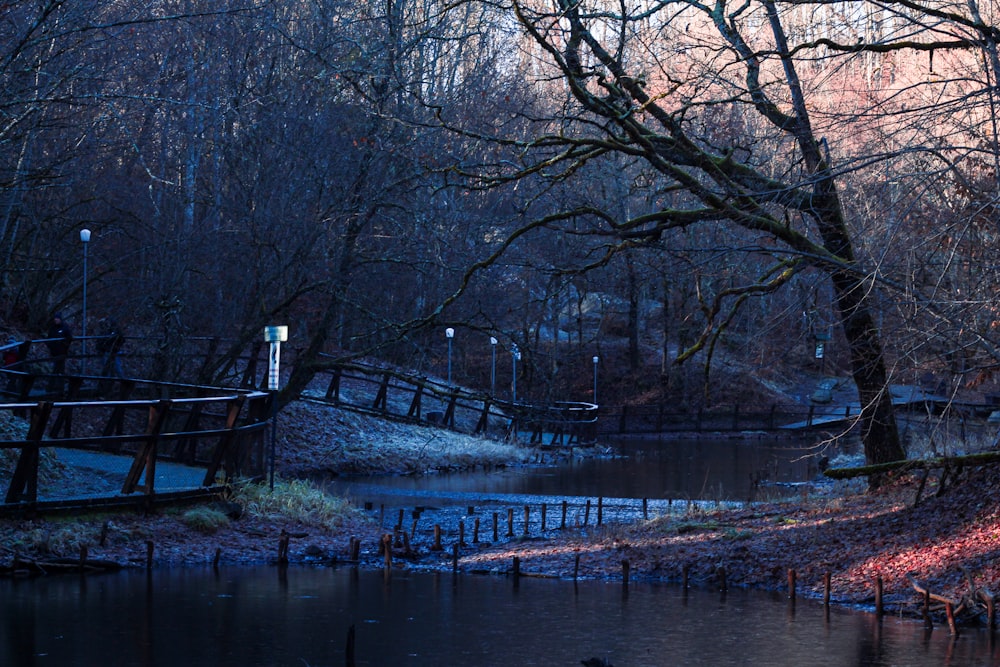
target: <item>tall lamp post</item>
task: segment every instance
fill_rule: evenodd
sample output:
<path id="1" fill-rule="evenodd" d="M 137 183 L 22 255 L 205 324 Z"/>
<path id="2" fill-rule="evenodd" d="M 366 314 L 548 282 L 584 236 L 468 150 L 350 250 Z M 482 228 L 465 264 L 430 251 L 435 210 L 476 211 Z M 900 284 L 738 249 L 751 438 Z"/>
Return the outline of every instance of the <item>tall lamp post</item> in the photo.
<path id="1" fill-rule="evenodd" d="M 490 336 L 490 342 L 492 353 L 491 376 L 491 390 L 490 395 L 495 397 L 496 371 L 496 348 L 498 341 L 496 337 Z"/>
<path id="2" fill-rule="evenodd" d="M 598 383 L 597 385 L 598 377 L 598 370 L 599 356 L 594 355 L 592 359 L 593 365 L 593 401 L 596 406 L 598 402 Z"/>
<path id="3" fill-rule="evenodd" d="M 520 358 L 521 354 L 517 345 L 513 343 L 511 348 L 512 360 L 512 403 L 516 403 L 517 399 L 517 362 Z"/>
<path id="4" fill-rule="evenodd" d="M 82 362 L 83 374 L 86 375 L 87 361 L 87 293 L 88 271 L 88 248 L 91 237 L 91 231 L 85 228 L 80 230 L 80 239 L 83 245 L 83 286 L 82 299 L 83 303 L 81 344 L 82 346 Z"/>
<path id="5" fill-rule="evenodd" d="M 448 342 L 448 357 L 447 380 L 450 386 L 452 382 L 452 345 L 455 332 L 454 329 L 449 327 L 444 331 Z"/>
<path id="6" fill-rule="evenodd" d="M 280 374 L 279 370 L 280 352 L 280 343 L 287 340 L 288 326 L 266 326 L 264 330 L 264 338 L 270 345 L 268 372 L 268 390 L 272 392 L 271 399 L 270 485 L 270 490 L 273 491 L 274 485 L 276 450 L 276 429 L 278 394 Z"/>

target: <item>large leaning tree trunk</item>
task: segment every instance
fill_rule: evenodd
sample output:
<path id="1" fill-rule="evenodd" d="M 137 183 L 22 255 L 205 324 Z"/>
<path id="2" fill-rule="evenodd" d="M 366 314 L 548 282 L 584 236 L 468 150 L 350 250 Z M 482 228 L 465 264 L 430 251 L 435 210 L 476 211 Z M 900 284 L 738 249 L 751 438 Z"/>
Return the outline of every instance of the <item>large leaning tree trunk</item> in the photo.
<path id="1" fill-rule="evenodd" d="M 774 265 L 749 284 L 726 290 L 723 297 L 736 301 L 782 288 L 806 266 L 824 273 L 831 282 L 863 409 L 860 418 L 866 461 L 871 464 L 905 459 L 893 412 L 882 345 L 872 312 L 875 277 L 856 256 L 852 233 L 837 187 L 836 172 L 851 166 L 832 164 L 830 143 L 850 136 L 850 128 L 834 127 L 827 115 L 818 129 L 810 113 L 824 100 L 808 99 L 797 69 L 802 50 L 789 46 L 781 12 L 771 0 L 705 4 L 691 0 L 633 5 L 595 0 L 514 0 L 510 6 L 527 39 L 519 45 L 539 77 L 533 82 L 552 102 L 546 118 L 535 117 L 537 132 L 527 137 L 495 136 L 496 140 L 522 146 L 523 162 L 515 167 L 499 162 L 468 170 L 484 183 L 539 177 L 567 191 L 595 165 L 608 159 L 628 162 L 662 193 L 652 208 L 622 218 L 617 207 L 578 188 L 576 205 L 539 214 L 547 227 L 578 235 L 581 218 L 593 221 L 591 233 L 602 236 L 610 253 L 665 243 L 676 230 L 706 227 L 742 229 L 743 238 L 767 238 L 757 246 Z M 717 304 L 710 312 L 723 327 L 727 305 Z M 444 121 L 461 130 L 461 119 L 441 114 Z"/>

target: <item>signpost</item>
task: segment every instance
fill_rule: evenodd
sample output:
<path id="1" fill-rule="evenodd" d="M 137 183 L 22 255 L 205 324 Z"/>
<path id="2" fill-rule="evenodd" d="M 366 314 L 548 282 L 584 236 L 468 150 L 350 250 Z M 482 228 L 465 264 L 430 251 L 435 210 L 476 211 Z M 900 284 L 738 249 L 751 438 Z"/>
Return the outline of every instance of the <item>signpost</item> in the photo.
<path id="1" fill-rule="evenodd" d="M 280 355 L 280 344 L 287 340 L 288 326 L 269 326 L 264 328 L 264 340 L 270 344 L 268 371 L 268 390 L 272 392 L 271 401 L 271 428 L 270 461 L 270 490 L 273 491 L 274 486 L 276 451 L 276 429 L 278 394 L 280 375 L 279 369 Z"/>

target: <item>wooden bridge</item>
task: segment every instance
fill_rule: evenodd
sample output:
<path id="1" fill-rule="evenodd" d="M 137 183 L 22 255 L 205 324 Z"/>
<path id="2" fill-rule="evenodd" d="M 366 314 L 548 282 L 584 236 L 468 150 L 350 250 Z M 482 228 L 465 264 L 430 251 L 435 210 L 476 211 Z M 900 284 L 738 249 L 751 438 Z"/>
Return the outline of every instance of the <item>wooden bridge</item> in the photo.
<path id="1" fill-rule="evenodd" d="M 532 444 L 547 446 L 591 445 L 595 443 L 598 406 L 592 403 L 564 402 L 543 406 L 499 400 L 487 394 L 447 385 L 431 378 L 402 373 L 392 368 L 353 363 L 337 364 L 320 375 L 326 379 L 324 390 L 308 393 L 303 398 L 400 421 L 431 424 L 475 435 L 484 435 L 498 439 L 525 439 Z"/>
<path id="2" fill-rule="evenodd" d="M 16 348 L 19 361 L 0 370 L 0 420 L 6 423 L 0 441 L 0 474 L 8 478 L 0 511 L 34 511 L 58 507 L 88 507 L 116 504 L 150 505 L 153 501 L 219 493 L 224 484 L 238 477 L 264 477 L 272 460 L 265 443 L 276 396 L 259 388 L 266 382 L 266 362 L 260 363 L 261 350 L 259 346 L 232 371 L 234 388 L 77 374 L 58 376 L 45 373 L 50 364 L 37 340 L 0 346 L 0 352 Z M 421 423 L 494 438 L 525 438 L 534 444 L 555 446 L 593 443 L 598 407 L 584 402 L 542 407 L 499 401 L 487 395 L 447 386 L 429 378 L 412 376 L 390 369 L 355 363 L 335 364 L 318 375 L 313 387 L 299 398 L 406 422 Z"/>

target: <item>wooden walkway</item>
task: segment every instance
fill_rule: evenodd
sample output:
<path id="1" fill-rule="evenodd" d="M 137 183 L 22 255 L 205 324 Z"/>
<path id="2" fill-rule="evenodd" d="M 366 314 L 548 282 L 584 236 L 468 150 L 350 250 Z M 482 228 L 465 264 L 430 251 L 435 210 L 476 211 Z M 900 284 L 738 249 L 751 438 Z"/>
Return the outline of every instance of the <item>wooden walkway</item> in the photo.
<path id="1" fill-rule="evenodd" d="M 503 401 L 482 393 L 446 385 L 430 378 L 403 373 L 393 369 L 355 363 L 341 364 L 324 372 L 325 390 L 302 397 L 342 408 L 411 423 L 423 423 L 475 435 L 483 435 L 499 439 L 524 438 L 531 443 L 548 446 L 590 445 L 596 441 L 597 406 L 591 403 L 567 402 L 543 406 Z"/>
<path id="2" fill-rule="evenodd" d="M 131 379 L 109 380 L 113 400 L 47 400 L 0 403 L 0 419 L 8 422 L 0 443 L 0 454 L 9 466 L 2 508 L 33 509 L 63 505 L 90 505 L 100 498 L 106 503 L 149 503 L 168 494 L 217 492 L 221 484 L 236 477 L 263 476 L 267 467 L 263 441 L 271 412 L 272 395 L 265 392 L 145 382 Z M 18 434 L 17 424 L 28 425 Z M 17 387 L 8 390 L 21 395 Z M 159 398 L 170 393 L 173 398 Z"/>
<path id="3" fill-rule="evenodd" d="M 155 382 L 137 379 L 73 375 L 55 377 L 37 371 L 49 366 L 47 359 L 29 357 L 31 349 L 43 349 L 38 340 L 15 344 L 24 362 L 0 370 L 0 410 L 0 420 L 9 422 L 0 439 L 0 482 L 4 497 L 0 511 L 31 511 L 59 507 L 104 504 L 147 504 L 169 496 L 217 493 L 224 483 L 237 477 L 264 477 L 273 461 L 264 444 L 273 412 L 273 394 L 255 388 L 267 380 L 259 371 L 260 346 L 237 373 L 238 388 Z M 355 363 L 335 365 L 317 377 L 324 390 L 310 392 L 299 398 L 378 416 L 501 439 L 522 438 L 543 446 L 570 446 L 594 443 L 597 406 L 585 403 L 567 403 L 543 407 L 499 401 L 492 397 L 381 367 Z M 20 434 L 16 424 L 28 424 Z"/>

